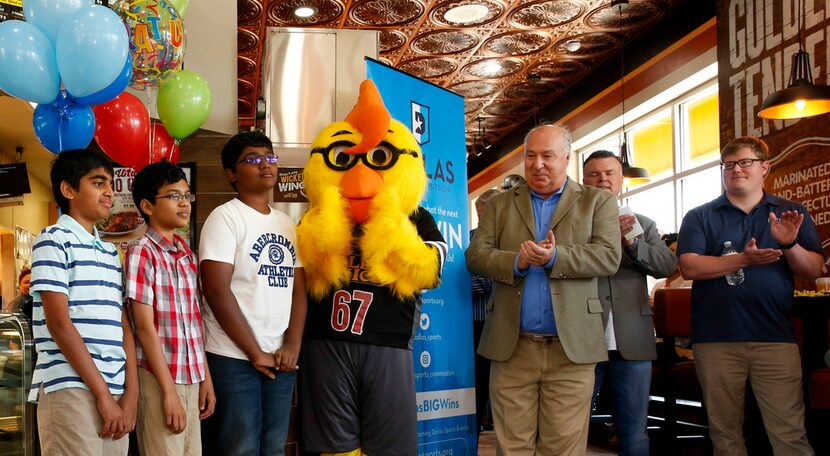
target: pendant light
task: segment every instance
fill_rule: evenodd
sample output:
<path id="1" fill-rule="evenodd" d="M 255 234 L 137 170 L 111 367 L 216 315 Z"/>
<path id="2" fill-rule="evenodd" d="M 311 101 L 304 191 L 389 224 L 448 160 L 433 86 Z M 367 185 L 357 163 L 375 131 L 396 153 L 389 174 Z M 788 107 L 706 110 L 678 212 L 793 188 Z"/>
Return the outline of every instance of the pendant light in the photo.
<path id="1" fill-rule="evenodd" d="M 633 166 L 633 162 L 629 156 L 626 140 L 625 109 L 625 104 L 624 81 L 625 76 L 624 53 L 625 44 L 624 42 L 620 52 L 620 63 L 621 73 L 620 84 L 622 115 L 622 123 L 623 141 L 620 147 L 620 156 L 624 181 L 624 185 L 629 187 L 644 184 L 650 182 L 650 176 L 645 168 L 637 167 Z M 611 6 L 618 9 L 620 16 L 620 22 L 622 26 L 622 11 L 629 6 L 628 0 L 612 0 Z"/>
<path id="2" fill-rule="evenodd" d="M 775 92 L 768 96 L 757 115 L 767 119 L 795 119 L 819 115 L 830 111 L 830 86 L 813 84 L 811 69 L 810 56 L 804 49 L 804 1 L 801 0 L 798 13 L 799 23 L 799 50 L 793 55 L 789 83 L 787 88 Z"/>

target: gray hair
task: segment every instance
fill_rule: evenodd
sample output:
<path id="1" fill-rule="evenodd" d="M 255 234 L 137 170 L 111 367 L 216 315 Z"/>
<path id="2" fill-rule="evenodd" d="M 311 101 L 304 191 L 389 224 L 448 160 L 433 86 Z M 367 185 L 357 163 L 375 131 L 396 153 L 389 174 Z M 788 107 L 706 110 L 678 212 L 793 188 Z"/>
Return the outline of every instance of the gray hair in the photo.
<path id="1" fill-rule="evenodd" d="M 562 124 L 558 123 L 553 123 L 549 124 L 545 124 L 539 125 L 529 130 L 524 139 L 524 148 L 526 152 L 528 139 L 535 132 L 544 128 L 555 128 L 561 130 L 563 133 L 563 139 L 566 155 L 571 155 L 572 145 L 572 136 L 570 131 L 567 127 Z"/>

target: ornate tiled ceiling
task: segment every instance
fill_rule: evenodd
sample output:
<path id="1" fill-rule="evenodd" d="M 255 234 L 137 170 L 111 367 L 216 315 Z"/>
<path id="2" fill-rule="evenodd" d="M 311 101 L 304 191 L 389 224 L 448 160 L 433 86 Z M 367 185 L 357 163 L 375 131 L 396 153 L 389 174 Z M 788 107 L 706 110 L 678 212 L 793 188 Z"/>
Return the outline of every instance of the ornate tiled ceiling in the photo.
<path id="1" fill-rule="evenodd" d="M 253 125 L 256 102 L 260 89 L 260 64 L 262 60 L 262 40 L 268 27 L 305 27 L 371 29 L 380 31 L 380 57 L 383 62 L 465 96 L 465 110 L 468 148 L 478 128 L 478 120 L 485 127 L 488 141 L 494 143 L 591 72 L 604 60 L 617 53 L 623 44 L 658 22 L 683 0 L 631 0 L 629 6 L 621 12 L 607 0 L 238 0 L 238 104 L 240 125 Z M 470 22 L 453 22 L 454 16 L 449 11 L 464 5 L 480 5 L 480 17 Z M 315 14 L 305 18 L 294 15 L 298 7 L 311 7 Z M 579 42 L 579 48 L 574 51 L 573 42 Z"/>

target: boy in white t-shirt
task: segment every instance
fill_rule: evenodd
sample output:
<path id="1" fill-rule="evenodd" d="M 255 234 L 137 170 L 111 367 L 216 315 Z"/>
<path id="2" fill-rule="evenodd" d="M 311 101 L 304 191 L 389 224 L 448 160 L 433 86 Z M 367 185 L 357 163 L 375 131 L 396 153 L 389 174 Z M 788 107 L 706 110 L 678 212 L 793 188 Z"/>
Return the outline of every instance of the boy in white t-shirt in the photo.
<path id="1" fill-rule="evenodd" d="M 214 415 L 203 423 L 203 448 L 206 454 L 231 455 L 283 454 L 289 421 L 290 409 L 306 312 L 305 276 L 296 251 L 295 225 L 287 215 L 269 206 L 269 196 L 276 182 L 278 157 L 274 154 L 270 139 L 259 132 L 245 132 L 232 137 L 222 149 L 222 162 L 228 180 L 237 192 L 236 198 L 216 208 L 208 217 L 201 231 L 199 255 L 204 297 L 208 305 L 204 310 L 203 321 L 206 338 L 207 361 L 212 375 L 217 402 Z"/>

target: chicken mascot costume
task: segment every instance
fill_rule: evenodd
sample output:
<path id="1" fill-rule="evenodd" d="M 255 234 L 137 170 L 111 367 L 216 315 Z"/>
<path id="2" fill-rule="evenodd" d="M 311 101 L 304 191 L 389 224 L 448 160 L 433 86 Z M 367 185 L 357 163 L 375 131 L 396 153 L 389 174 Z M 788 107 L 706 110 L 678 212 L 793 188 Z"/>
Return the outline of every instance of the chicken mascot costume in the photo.
<path id="1" fill-rule="evenodd" d="M 326 126 L 314 141 L 303 177 L 310 206 L 297 228 L 299 251 L 306 272 L 309 300 L 301 386 L 303 439 L 305 450 L 327 454 L 383 456 L 417 454 L 417 422 L 412 350 L 412 341 L 420 314 L 421 290 L 437 286 L 447 247 L 431 215 L 419 205 L 426 188 L 425 160 L 413 135 L 405 125 L 390 117 L 374 84 L 368 80 L 361 83 L 359 101 L 345 120 Z"/>

